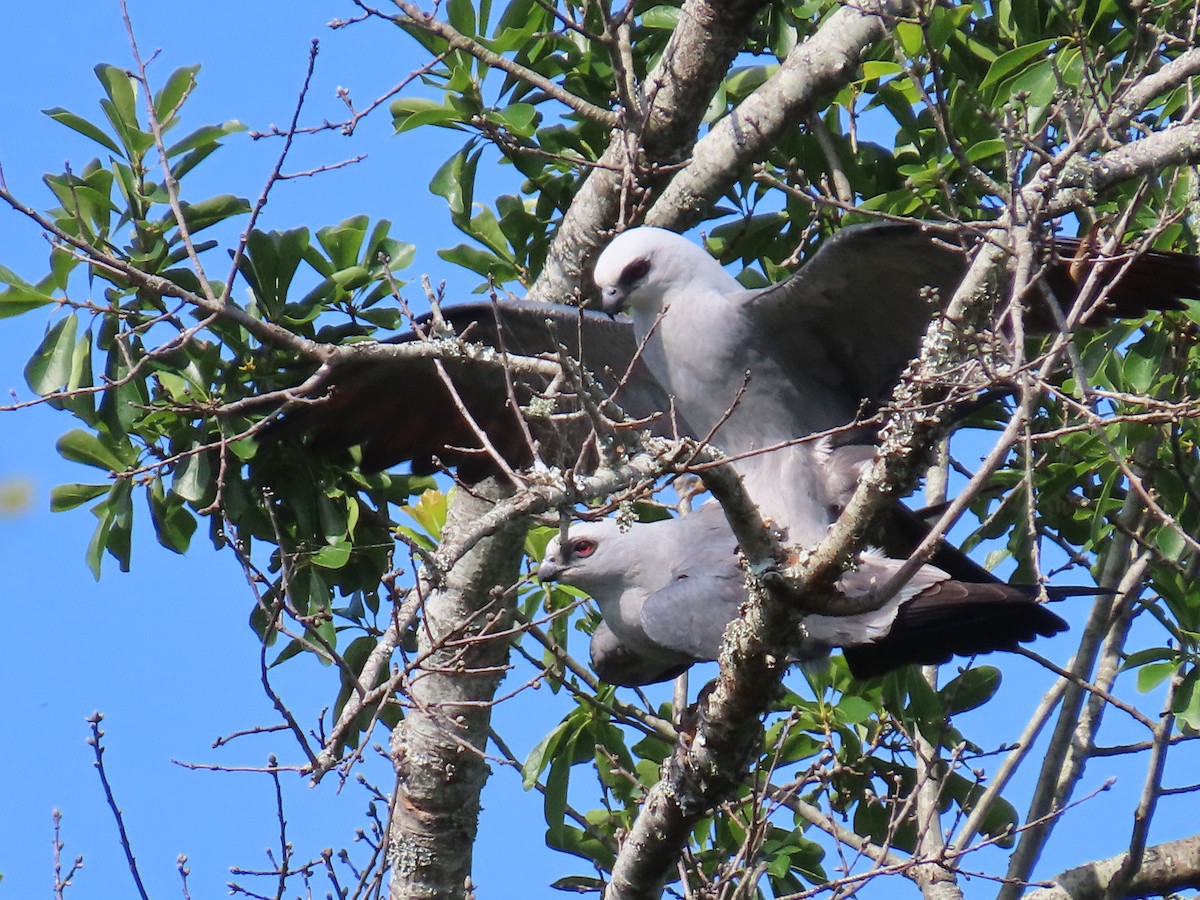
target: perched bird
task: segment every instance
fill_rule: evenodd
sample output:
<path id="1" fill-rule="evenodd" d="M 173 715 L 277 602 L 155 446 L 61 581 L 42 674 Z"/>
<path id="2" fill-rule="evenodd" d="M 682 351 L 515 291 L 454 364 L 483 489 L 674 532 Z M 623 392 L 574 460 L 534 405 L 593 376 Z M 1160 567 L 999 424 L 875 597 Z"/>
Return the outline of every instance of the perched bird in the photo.
<path id="1" fill-rule="evenodd" d="M 635 525 L 623 532 L 613 518 L 573 526 L 565 542 L 553 538 L 537 571 L 542 582 L 556 581 L 579 588 L 596 600 L 605 622 L 592 638 L 591 662 L 598 675 L 608 682 L 632 687 L 669 679 L 696 661 L 717 659 L 726 625 L 737 616 L 747 596 L 733 535 L 718 504 L 709 501 L 685 517 Z M 960 582 L 933 566 L 924 566 L 899 592 L 874 611 L 846 616 L 808 615 L 795 644 L 806 657 L 820 655 L 841 647 L 853 676 L 867 679 L 909 664 L 938 664 L 959 657 L 1017 648 L 1017 644 L 1066 630 L 1066 622 L 1036 600 L 1036 590 L 1002 584 Z M 835 586 L 849 598 L 864 598 L 886 585 L 900 563 L 867 550 Z M 1092 588 L 1050 589 L 1053 597 L 1095 592 Z"/>
<path id="2" fill-rule="evenodd" d="M 862 407 L 883 399 L 917 351 L 934 310 L 930 297 L 948 301 L 965 274 L 969 259 L 964 250 L 921 223 L 880 222 L 845 228 L 829 238 L 795 276 L 762 290 L 746 290 L 706 250 L 680 235 L 659 228 L 639 227 L 620 233 L 600 255 L 593 275 L 606 312 L 629 312 L 645 364 L 697 435 L 713 434 L 714 444 L 739 458 L 733 463 L 763 514 L 786 528 L 790 541 L 811 545 L 823 535 L 836 501 L 827 495 L 824 460 L 815 443 L 786 443 L 853 423 Z M 1179 296 L 1200 296 L 1200 263 L 1194 258 L 1165 253 L 1141 257 L 1109 295 L 1105 315 L 1143 314 L 1150 308 L 1180 308 Z M 1045 282 L 1047 300 L 1069 306 L 1077 292 L 1069 273 L 1053 266 Z M 858 435 L 856 442 L 871 442 L 873 435 Z M 1037 308 L 1028 318 L 1035 325 Z M 1147 275 L 1167 271 L 1169 277 Z"/>
<path id="3" fill-rule="evenodd" d="M 745 290 L 706 251 L 679 235 L 653 228 L 633 228 L 617 236 L 597 261 L 595 280 L 607 312 L 630 311 L 631 325 L 561 306 L 504 302 L 443 310 L 456 334 L 506 353 L 557 357 L 560 344 L 588 368 L 629 414 L 657 432 L 707 437 L 732 455 L 758 508 L 800 546 L 820 541 L 870 452 L 871 435 L 851 432 L 834 448 L 800 438 L 852 424 L 861 409 L 885 396 L 919 345 L 938 299 L 947 300 L 967 272 L 968 255 L 920 223 L 883 222 L 846 228 L 826 240 L 796 275 L 766 290 Z M 310 382 L 310 395 L 324 400 L 293 405 L 268 429 L 275 434 L 303 434 L 318 451 L 360 445 L 365 470 L 411 460 L 416 471 L 449 464 L 468 482 L 495 470 L 494 452 L 516 468 L 539 457 L 553 464 L 583 468 L 599 459 L 580 450 L 592 427 L 586 416 L 526 415 L 520 408 L 552 395 L 560 411 L 577 413 L 580 405 L 550 377 L 510 378 L 483 354 L 456 352 L 438 368 L 429 357 L 337 364 Z M 845 640 L 833 633 L 832 646 L 865 647 L 862 637 L 882 627 L 887 635 L 871 645 L 900 659 L 909 621 L 950 636 L 927 656 L 947 656 L 958 638 L 933 606 L 959 607 L 957 598 L 956 579 L 979 581 L 1007 600 L 1010 592 L 963 556 L 944 549 L 878 617 L 883 626 L 863 620 Z M 656 558 L 657 571 L 684 574 L 667 585 L 639 585 L 641 634 L 654 633 L 660 604 L 677 623 L 683 596 L 704 595 L 700 582 L 714 580 L 703 616 L 723 630 L 730 592 L 720 590 L 738 569 L 731 548 L 698 565 L 677 540 L 643 541 L 640 524 L 629 544 Z M 1182 307 L 1179 298 L 1200 298 L 1200 261 L 1180 254 L 1148 253 L 1136 258 L 1110 287 L 1098 318 Z M 1049 302 L 1071 305 L 1077 294 L 1076 274 L 1093 263 L 1076 242 L 1056 242 L 1065 255 L 1050 259 L 1040 283 Z M 843 590 L 862 593 L 899 563 L 868 554 L 844 580 Z M 695 646 L 651 639 L 652 645 L 696 658 L 712 655 L 713 641 Z M 608 618 L 611 633 L 637 655 L 640 632 Z M 1045 633 L 1048 619 L 1031 628 L 1018 614 L 1017 634 Z M 914 527 L 919 541 L 920 527 L 898 504 L 891 516 Z M 402 343 L 428 339 L 420 332 L 396 337 Z M 622 608 L 610 595 L 607 607 L 618 617 Z M 1034 305 L 1026 324 L 1037 324 Z"/>

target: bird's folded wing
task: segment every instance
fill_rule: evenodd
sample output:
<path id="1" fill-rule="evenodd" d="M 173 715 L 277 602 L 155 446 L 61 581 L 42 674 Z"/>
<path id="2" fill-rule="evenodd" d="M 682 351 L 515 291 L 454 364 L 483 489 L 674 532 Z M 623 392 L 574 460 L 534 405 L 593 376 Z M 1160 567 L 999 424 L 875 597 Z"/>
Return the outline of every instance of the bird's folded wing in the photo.
<path id="1" fill-rule="evenodd" d="M 649 595 L 642 608 L 641 621 L 643 629 L 650 640 L 668 650 L 689 655 L 698 660 L 717 659 L 726 625 L 737 616 L 746 596 L 743 577 L 735 556 L 731 554 L 712 573 L 678 577 L 669 586 Z"/>
<path id="2" fill-rule="evenodd" d="M 900 607 L 888 633 L 874 642 L 842 648 L 852 674 L 857 678 L 870 678 L 909 664 L 933 665 L 948 662 L 954 655 L 967 656 L 1001 650 L 1014 650 L 1020 644 L 1042 636 L 1048 637 L 1067 629 L 1067 623 L 1044 605 L 1035 601 L 1029 589 L 1001 584 L 975 584 L 947 581 L 935 585 Z"/>
<path id="3" fill-rule="evenodd" d="M 610 684 L 632 687 L 672 680 L 691 666 L 694 660 L 689 657 L 681 659 L 679 654 L 667 653 L 648 655 L 639 653 L 620 641 L 605 622 L 601 622 L 594 631 L 590 644 L 590 663 L 593 670 L 600 679 Z"/>

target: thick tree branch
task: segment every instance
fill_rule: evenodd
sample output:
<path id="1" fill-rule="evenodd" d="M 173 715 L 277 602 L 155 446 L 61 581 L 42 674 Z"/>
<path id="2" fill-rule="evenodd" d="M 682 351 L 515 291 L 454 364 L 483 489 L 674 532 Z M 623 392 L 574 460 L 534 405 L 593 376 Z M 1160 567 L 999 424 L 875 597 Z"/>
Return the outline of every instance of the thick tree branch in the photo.
<path id="1" fill-rule="evenodd" d="M 1150 847 L 1142 856 L 1137 873 L 1117 896 L 1123 898 L 1169 895 L 1182 890 L 1200 888 L 1200 834 Z M 1127 853 L 1068 870 L 1053 878 L 1050 886 L 1024 894 L 1024 900 L 1101 900 L 1107 896 L 1109 887 L 1117 874 L 1127 862 Z"/>
<path id="2" fill-rule="evenodd" d="M 624 127 L 614 132 L 609 146 L 577 192 L 558 229 L 544 267 L 529 292 L 529 299 L 558 302 L 570 299 L 583 282 L 586 263 L 602 242 L 602 236 L 620 222 L 626 186 L 645 190 L 649 185 L 625 185 L 626 178 L 664 162 L 673 163 L 687 154 L 713 94 L 743 46 L 765 0 L 688 0 L 681 9 L 679 22 L 656 68 L 648 75 L 639 100 L 645 106 L 642 110 L 624 109 Z"/>
<path id="3" fill-rule="evenodd" d="M 864 53 L 885 36 L 888 18 L 913 15 L 919 5 L 911 0 L 875 0 L 860 4 L 848 4 L 832 15 L 810 39 L 794 47 L 776 73 L 727 116 L 718 122 L 694 147 L 689 165 L 676 175 L 646 216 L 646 224 L 682 231 L 699 223 L 711 207 L 752 164 L 765 158 L 789 130 L 821 107 L 826 100 L 855 76 Z"/>
<path id="4" fill-rule="evenodd" d="M 518 518 L 510 521 L 489 539 L 478 542 L 449 572 L 443 586 L 425 598 L 423 623 L 418 632 L 418 651 L 424 659 L 422 670 L 414 672 L 406 692 L 412 708 L 393 733 L 390 750 L 397 777 L 397 795 L 389 831 L 389 857 L 392 867 L 391 898 L 461 897 L 467 894 L 481 790 L 489 771 L 483 754 L 490 728 L 490 705 L 508 661 L 509 640 L 494 636 L 510 627 L 514 594 L 505 590 L 516 581 L 527 522 Z M 453 499 L 445 529 L 447 538 L 490 510 L 499 487 L 486 482 L 478 487 L 479 496 L 460 490 Z M 455 647 L 444 645 L 453 636 Z"/>

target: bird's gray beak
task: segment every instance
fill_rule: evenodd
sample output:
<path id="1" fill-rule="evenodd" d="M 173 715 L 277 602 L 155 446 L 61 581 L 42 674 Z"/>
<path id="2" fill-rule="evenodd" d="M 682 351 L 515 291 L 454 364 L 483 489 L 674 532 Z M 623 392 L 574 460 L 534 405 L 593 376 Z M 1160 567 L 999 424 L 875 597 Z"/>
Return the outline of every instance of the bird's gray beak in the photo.
<path id="1" fill-rule="evenodd" d="M 551 582 L 556 581 L 563 570 L 563 566 L 552 560 L 545 560 L 541 564 L 538 570 L 538 577 L 541 582 Z"/>
<path id="2" fill-rule="evenodd" d="M 624 310 L 627 299 L 627 294 L 619 286 L 613 285 L 605 286 L 601 291 L 601 298 L 602 308 L 604 312 L 611 316 Z"/>

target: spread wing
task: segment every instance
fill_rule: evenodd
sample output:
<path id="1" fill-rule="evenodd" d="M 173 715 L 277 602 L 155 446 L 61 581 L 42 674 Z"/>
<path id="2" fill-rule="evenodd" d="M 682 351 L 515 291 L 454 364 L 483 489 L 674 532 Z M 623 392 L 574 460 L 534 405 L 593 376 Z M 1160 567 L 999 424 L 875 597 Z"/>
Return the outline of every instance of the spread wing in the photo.
<path id="1" fill-rule="evenodd" d="M 490 362 L 460 356 L 441 361 L 453 391 L 430 358 L 350 360 L 333 367 L 310 392 L 313 401 L 293 404 L 263 433 L 266 439 L 306 437 L 307 444 L 317 453 L 330 454 L 361 445 L 363 469 L 373 472 L 409 460 L 417 473 L 434 471 L 437 463 L 458 467 L 462 479 L 475 482 L 495 469 L 460 404 L 509 465 L 517 469 L 533 462 L 519 410 L 513 406 L 502 368 Z M 513 301 L 444 307 L 443 318 L 465 340 L 518 355 L 556 358 L 560 344 L 592 373 L 632 418 L 659 416 L 651 427 L 659 433 L 668 433 L 669 424 L 661 413 L 669 408 L 668 397 L 641 362 L 632 363 L 637 350 L 630 324 L 572 307 Z M 589 420 L 581 414 L 573 396 L 559 394 L 554 418 L 524 417 L 545 459 L 552 464 L 574 464 L 592 428 Z M 547 379 L 514 375 L 513 393 L 520 407 L 552 387 Z M 422 339 L 413 331 L 393 337 L 386 343 L 403 344 Z M 432 317 L 424 316 L 417 323 L 427 329 Z M 630 377 L 617 389 L 628 369 Z"/>
<path id="2" fill-rule="evenodd" d="M 890 387 L 917 350 L 936 301 L 947 303 L 965 275 L 969 261 L 968 252 L 930 226 L 917 222 L 879 222 L 847 227 L 829 238 L 795 276 L 751 296 L 744 307 L 773 357 L 787 361 L 803 384 L 818 380 L 853 401 L 878 398 Z M 1200 258 L 1182 254 L 1148 250 L 1122 269 L 1121 260 L 1106 261 L 1106 277 L 1113 282 L 1104 307 L 1088 321 L 1095 325 L 1114 317 L 1140 317 L 1152 310 L 1183 309 L 1180 298 L 1200 299 Z M 1089 270 L 1098 264 L 1086 240 L 1054 239 L 1053 253 L 1042 274 L 1044 293 L 1066 308 L 1073 303 Z M 1027 316 L 1028 328 L 1049 328 L 1054 320 L 1047 310 L 1034 307 Z"/>

